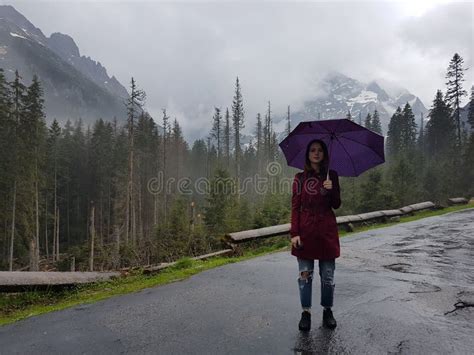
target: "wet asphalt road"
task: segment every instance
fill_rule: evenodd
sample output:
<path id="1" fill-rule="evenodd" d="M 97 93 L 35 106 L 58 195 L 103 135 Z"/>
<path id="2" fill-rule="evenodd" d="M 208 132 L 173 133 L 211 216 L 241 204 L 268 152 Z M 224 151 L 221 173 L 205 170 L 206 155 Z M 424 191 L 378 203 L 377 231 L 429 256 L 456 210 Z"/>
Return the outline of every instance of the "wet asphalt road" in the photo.
<path id="1" fill-rule="evenodd" d="M 297 279 L 298 275 L 296 259 L 286 251 L 205 271 L 186 280 L 99 302 L 31 318 L 0 328 L 0 354 L 58 353 L 67 354 L 143 353 L 176 354 L 308 354 L 313 353 L 362 354 L 474 354 L 474 209 L 462 211 L 353 235 L 341 240 L 341 257 L 336 261 L 334 314 L 339 326 L 332 332 L 321 327 L 322 310 L 319 304 L 319 279 L 313 285 L 313 323 L 311 332 L 302 333 L 297 329 L 300 313 Z"/>

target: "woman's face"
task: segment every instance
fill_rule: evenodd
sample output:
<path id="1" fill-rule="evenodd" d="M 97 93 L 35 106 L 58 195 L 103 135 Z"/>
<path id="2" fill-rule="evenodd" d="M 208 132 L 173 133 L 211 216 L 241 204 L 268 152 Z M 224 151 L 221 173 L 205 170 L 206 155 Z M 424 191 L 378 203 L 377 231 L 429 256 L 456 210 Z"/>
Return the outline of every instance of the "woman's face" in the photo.
<path id="1" fill-rule="evenodd" d="M 308 157 L 310 162 L 313 163 L 319 164 L 324 158 L 324 152 L 322 147 L 320 143 L 316 142 L 311 144 L 309 151 L 309 155 Z"/>

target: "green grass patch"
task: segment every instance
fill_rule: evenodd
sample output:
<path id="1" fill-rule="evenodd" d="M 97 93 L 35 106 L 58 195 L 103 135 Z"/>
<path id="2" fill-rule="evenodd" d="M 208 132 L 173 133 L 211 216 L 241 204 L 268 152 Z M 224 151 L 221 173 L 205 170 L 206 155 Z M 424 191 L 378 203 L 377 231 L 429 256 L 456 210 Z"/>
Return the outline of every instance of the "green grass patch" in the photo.
<path id="1" fill-rule="evenodd" d="M 78 286 L 74 289 L 57 292 L 47 291 L 38 291 L 10 294 L 0 293 L 0 325 L 5 325 L 29 317 L 63 309 L 81 304 L 89 304 L 115 296 L 135 292 L 152 287 L 182 280 L 200 272 L 227 264 L 242 261 L 273 252 L 290 250 L 288 238 L 284 237 L 274 237 L 261 241 L 250 242 L 242 246 L 244 255 L 236 257 L 215 257 L 205 261 L 192 259 L 188 257 L 178 260 L 176 264 L 153 275 L 144 275 L 138 270 L 123 278 L 118 278 L 110 281 Z M 413 216 L 401 217 L 399 222 L 381 224 L 359 227 L 351 233 L 341 231 L 340 236 L 347 236 L 351 234 L 411 221 L 419 219 L 448 213 L 474 207 L 474 203 L 466 205 L 449 207 L 441 210 L 420 212 Z"/>

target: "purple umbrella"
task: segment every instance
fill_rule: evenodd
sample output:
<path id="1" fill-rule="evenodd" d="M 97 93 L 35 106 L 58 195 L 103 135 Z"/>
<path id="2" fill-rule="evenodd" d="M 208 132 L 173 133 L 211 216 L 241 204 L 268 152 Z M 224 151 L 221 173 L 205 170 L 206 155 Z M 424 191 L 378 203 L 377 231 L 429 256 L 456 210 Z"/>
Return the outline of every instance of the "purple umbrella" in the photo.
<path id="1" fill-rule="evenodd" d="M 333 119 L 327 120 L 300 122 L 295 128 L 279 145 L 283 152 L 287 161 L 288 165 L 300 169 L 304 169 L 306 148 L 308 143 L 315 139 L 319 139 L 325 142 L 328 148 L 330 161 L 330 168 L 336 171 L 339 176 L 358 176 L 363 172 L 384 162 L 384 137 L 348 119 Z"/>

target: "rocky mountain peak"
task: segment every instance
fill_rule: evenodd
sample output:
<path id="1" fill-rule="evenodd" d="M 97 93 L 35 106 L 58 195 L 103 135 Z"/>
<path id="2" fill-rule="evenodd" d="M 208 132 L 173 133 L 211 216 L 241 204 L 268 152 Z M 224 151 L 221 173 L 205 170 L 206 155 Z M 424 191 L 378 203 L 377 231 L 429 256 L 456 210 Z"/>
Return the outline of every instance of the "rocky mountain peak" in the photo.
<path id="1" fill-rule="evenodd" d="M 45 110 L 47 117 L 61 120 L 82 118 L 88 120 L 94 120 L 100 117 L 106 119 L 118 118 L 123 119 L 126 114 L 122 99 L 129 96 L 126 90 L 116 79 L 110 79 L 105 68 L 99 63 L 87 57 L 81 56 L 79 49 L 75 42 L 70 36 L 59 33 L 52 34 L 50 38 L 46 38 L 42 32 L 11 6 L 0 6 L 0 66 L 4 71 L 7 80 L 11 80 L 16 70 L 20 73 L 25 84 L 29 85 L 33 76 L 37 75 L 41 82 L 44 90 Z"/>
<path id="2" fill-rule="evenodd" d="M 26 34 L 33 38 L 42 43 L 46 42 L 46 38 L 40 29 L 37 28 L 12 6 L 8 5 L 0 5 L 0 21 L 4 21 L 9 22 L 13 24 L 19 28 Z"/>
<path id="3" fill-rule="evenodd" d="M 369 91 L 376 93 L 379 100 L 386 101 L 390 99 L 389 95 L 374 81 L 372 81 L 367 85 L 366 90 Z"/>
<path id="4" fill-rule="evenodd" d="M 48 40 L 48 44 L 50 48 L 64 58 L 70 58 L 71 56 L 80 57 L 79 49 L 73 39 L 68 35 L 63 34 L 58 32 L 52 34 Z"/>
<path id="5" fill-rule="evenodd" d="M 331 72 L 318 83 L 324 90 L 325 95 L 319 95 L 305 102 L 303 108 L 299 111 L 292 113 L 292 125 L 293 127 L 301 121 L 306 121 L 324 119 L 344 118 L 349 111 L 356 123 L 363 122 L 368 113 L 372 114 L 376 110 L 378 111 L 381 121 L 383 131 L 386 135 L 390 118 L 398 106 L 402 108 L 408 103 L 410 104 L 414 113 L 417 117 L 422 113 L 426 116 L 427 110 L 419 98 L 403 88 L 395 90 L 398 95 L 390 95 L 379 83 L 372 81 L 366 84 L 340 73 L 335 72 Z M 284 119 L 281 119 L 279 126 L 283 127 Z"/>

